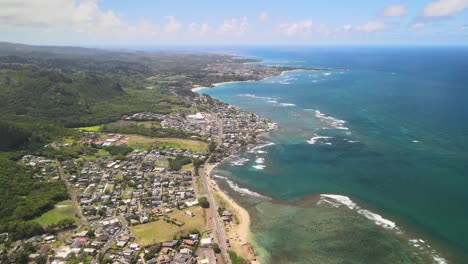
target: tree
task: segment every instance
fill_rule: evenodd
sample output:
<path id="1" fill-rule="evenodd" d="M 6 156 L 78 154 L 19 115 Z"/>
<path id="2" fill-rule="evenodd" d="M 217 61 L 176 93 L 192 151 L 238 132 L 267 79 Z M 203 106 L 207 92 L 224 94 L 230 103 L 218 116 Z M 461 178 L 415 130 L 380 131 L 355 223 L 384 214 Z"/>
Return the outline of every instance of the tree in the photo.
<path id="1" fill-rule="evenodd" d="M 208 146 L 208 151 L 210 152 L 214 152 L 216 148 L 217 145 L 216 144 L 213 140 Z"/>
<path id="2" fill-rule="evenodd" d="M 218 244 L 216 243 L 215 242 L 212 246 L 212 248 L 214 251 L 214 252 L 218 254 L 219 253 L 221 253 L 221 250 Z"/>
<path id="3" fill-rule="evenodd" d="M 57 225 L 58 227 L 63 229 L 67 229 L 75 225 L 75 220 L 72 218 L 65 218 L 61 220 L 57 223 Z"/>
<path id="4" fill-rule="evenodd" d="M 208 201 L 207 197 L 203 197 L 205 196 L 201 197 L 198 200 L 199 205 L 203 208 L 209 208 L 210 206 L 209 202 Z"/>

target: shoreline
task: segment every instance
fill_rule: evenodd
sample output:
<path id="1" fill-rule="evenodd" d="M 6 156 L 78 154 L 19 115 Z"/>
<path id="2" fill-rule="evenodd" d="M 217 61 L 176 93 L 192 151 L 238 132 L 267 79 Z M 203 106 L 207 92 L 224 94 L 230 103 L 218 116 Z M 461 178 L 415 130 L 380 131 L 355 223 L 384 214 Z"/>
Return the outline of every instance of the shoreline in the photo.
<path id="1" fill-rule="evenodd" d="M 391 220 L 383 217 L 384 213 L 378 210 L 377 213 L 373 210 L 371 212 L 368 206 L 362 207 L 357 205 L 354 200 L 351 200 L 352 206 L 342 201 L 337 200 L 330 203 L 334 206 L 347 207 L 351 210 L 361 210 L 367 214 L 359 213 L 363 217 L 374 222 L 378 226 L 383 226 L 384 229 L 390 230 L 394 230 L 399 237 L 404 239 L 412 246 L 410 250 L 429 258 L 436 263 L 441 264 L 451 263 L 450 257 L 439 255 L 444 250 L 435 250 L 431 249 L 432 241 L 425 236 L 421 239 L 419 234 L 407 231 L 403 223 L 404 233 L 398 228 L 402 227 Z M 208 178 L 208 183 L 213 193 L 218 195 L 234 209 L 233 213 L 240 218 L 240 223 L 236 229 L 239 236 L 239 241 L 241 245 L 241 249 L 239 252 L 236 247 L 230 248 L 236 253 L 252 263 L 260 263 L 256 255 L 256 261 L 251 261 L 251 259 L 244 254 L 248 251 L 242 245 L 252 244 L 252 237 L 249 242 L 251 218 L 247 210 L 236 202 L 226 191 L 221 189 L 211 173 L 221 163 L 231 156 L 229 156 L 216 163 L 207 165 L 206 171 Z M 209 89 L 229 83 L 251 82 L 262 81 L 260 80 L 250 80 L 246 81 L 235 81 L 216 83 L 211 87 L 203 87 L 193 88 L 192 91 L 197 91 L 203 89 Z M 351 199 L 350 197 L 339 194 L 330 194 L 324 193 L 315 195 L 315 200 L 321 200 L 322 196 L 328 195 Z M 263 78 L 262 80 L 275 77 L 282 76 L 291 71 L 309 71 L 306 69 L 283 70 L 281 74 Z M 310 195 L 305 195 L 295 200 L 298 202 Z M 260 134 L 264 136 L 268 134 L 272 131 Z M 234 240 L 229 237 L 231 244 Z M 254 145 L 262 141 L 256 141 Z M 431 252 L 425 251 L 430 249 Z M 240 150 L 239 148 L 236 152 Z M 405 235 L 400 234 L 405 233 Z"/>
<path id="2" fill-rule="evenodd" d="M 307 71 L 320 70 L 318 69 L 293 69 L 289 70 L 285 70 L 280 72 L 282 73 L 275 75 L 266 77 L 258 80 L 252 79 L 253 80 L 235 81 L 230 81 L 215 83 L 211 84 L 211 86 L 203 87 L 198 86 L 191 88 L 192 93 L 193 92 L 196 92 L 203 89 L 210 89 L 227 84 L 237 83 L 246 82 L 253 82 L 262 81 L 271 78 L 275 77 L 284 76 L 284 74 L 288 72 L 301 71 Z"/>
<path id="3" fill-rule="evenodd" d="M 234 233 L 234 237 L 228 237 L 233 245 L 232 250 L 236 252 L 238 255 L 255 264 L 261 264 L 257 257 L 253 253 L 252 244 L 249 240 L 250 232 L 250 225 L 251 223 L 250 216 L 247 210 L 241 206 L 230 196 L 226 192 L 222 190 L 214 179 L 211 174 L 212 170 L 218 166 L 222 162 L 218 162 L 213 164 L 208 164 L 205 172 L 208 177 L 208 183 L 213 193 L 217 195 L 227 203 L 233 210 L 235 215 L 239 219 L 239 224 L 232 228 L 232 232 L 227 233 Z"/>

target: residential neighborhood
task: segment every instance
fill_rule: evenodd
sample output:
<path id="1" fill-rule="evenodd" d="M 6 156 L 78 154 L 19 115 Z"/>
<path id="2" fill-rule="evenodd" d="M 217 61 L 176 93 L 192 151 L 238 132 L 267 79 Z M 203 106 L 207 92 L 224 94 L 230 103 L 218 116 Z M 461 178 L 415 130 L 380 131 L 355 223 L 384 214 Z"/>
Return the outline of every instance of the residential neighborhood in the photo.
<path id="1" fill-rule="evenodd" d="M 256 137 L 262 133 L 275 129 L 276 124 L 256 115 L 201 95 L 196 97 L 192 104 L 203 111 L 190 114 L 172 113 L 168 114 L 138 113 L 121 117 L 123 122 L 154 122 L 163 128 L 177 129 L 199 136 L 192 136 L 192 140 L 206 140 L 206 151 L 195 152 L 178 147 L 135 149 L 128 147 L 132 141 L 131 135 L 83 130 L 78 142 L 54 143 L 45 147 L 57 151 L 77 144 L 95 147 L 97 152 L 90 156 L 84 154 L 61 161 L 40 156 L 24 155 L 20 162 L 35 172 L 36 181 L 64 181 L 69 194 L 69 201 L 55 206 L 55 211 L 68 209 L 68 216 L 61 220 L 62 224 L 44 225 L 50 233 L 14 242 L 15 246 L 7 250 L 8 255 L 23 250 L 26 244 L 34 249 L 28 256 L 30 262 L 57 263 L 71 263 L 75 261 L 87 263 L 228 263 L 226 255 L 222 255 L 217 244 L 224 245 L 224 253 L 230 245 L 223 236 L 224 232 L 215 228 L 219 225 L 228 226 L 233 220 L 233 213 L 224 209 L 219 215 L 206 209 L 206 205 L 198 203 L 207 195 L 198 172 L 206 160 L 219 161 L 251 143 L 256 143 Z M 8 240 L 8 234 L 2 234 L 3 240 Z"/>

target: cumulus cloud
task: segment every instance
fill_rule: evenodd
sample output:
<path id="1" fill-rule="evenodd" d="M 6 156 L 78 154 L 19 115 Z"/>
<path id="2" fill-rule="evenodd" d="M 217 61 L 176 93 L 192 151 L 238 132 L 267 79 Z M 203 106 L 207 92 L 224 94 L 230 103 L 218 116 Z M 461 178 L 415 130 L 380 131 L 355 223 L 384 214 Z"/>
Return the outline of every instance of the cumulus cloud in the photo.
<path id="1" fill-rule="evenodd" d="M 99 8 L 96 0 L 2 0 L 0 11 L 0 27 L 7 28 L 9 27 L 14 29 L 23 28 L 49 30 L 65 30 L 79 32 L 93 32 L 114 31 L 119 30 L 126 26 L 125 24 L 112 10 L 104 11 Z"/>
<path id="2" fill-rule="evenodd" d="M 279 31 L 284 34 L 289 36 L 300 35 L 311 33 L 313 28 L 313 24 L 311 20 L 301 20 L 303 21 L 289 22 L 281 23 L 279 26 Z"/>
<path id="3" fill-rule="evenodd" d="M 200 23 L 202 24 L 196 23 L 192 23 L 188 25 L 188 30 L 190 33 L 203 34 L 208 33 L 210 30 L 210 28 L 208 24 L 206 23 Z"/>
<path id="4" fill-rule="evenodd" d="M 260 14 L 259 19 L 260 22 L 264 23 L 268 22 L 269 18 L 269 16 L 267 12 L 266 11 L 262 11 Z"/>
<path id="5" fill-rule="evenodd" d="M 373 32 L 385 29 L 386 27 L 386 25 L 384 23 L 375 21 L 370 21 L 367 23 L 356 27 L 356 30 L 364 32 Z"/>
<path id="6" fill-rule="evenodd" d="M 383 15 L 387 17 L 400 17 L 405 15 L 406 13 L 406 8 L 405 4 L 393 4 L 395 5 L 391 5 L 385 8 L 383 12 Z"/>
<path id="7" fill-rule="evenodd" d="M 456 13 L 461 12 L 467 8 L 468 8 L 468 0 L 438 0 L 432 2 L 425 6 L 424 11 L 423 9 L 423 14 L 428 17 L 436 17 L 447 16 Z"/>
<path id="8" fill-rule="evenodd" d="M 223 33 L 245 33 L 248 29 L 249 24 L 248 22 L 248 18 L 244 16 L 239 19 L 233 18 L 224 20 L 223 24 L 220 25 L 219 30 Z"/>
<path id="9" fill-rule="evenodd" d="M 112 10 L 103 10 L 98 6 L 99 0 L 0 0 L 0 29 L 21 30 L 27 31 L 50 32 L 94 33 L 103 34 L 136 34 L 148 36 L 159 34 L 160 30 L 157 26 L 147 21 L 143 21 L 136 24 L 129 24 L 120 17 Z"/>
<path id="10" fill-rule="evenodd" d="M 179 21 L 178 22 L 174 16 L 166 16 L 167 23 L 165 24 L 164 25 L 164 31 L 167 33 L 175 33 L 179 32 L 182 27 L 182 25 Z"/>

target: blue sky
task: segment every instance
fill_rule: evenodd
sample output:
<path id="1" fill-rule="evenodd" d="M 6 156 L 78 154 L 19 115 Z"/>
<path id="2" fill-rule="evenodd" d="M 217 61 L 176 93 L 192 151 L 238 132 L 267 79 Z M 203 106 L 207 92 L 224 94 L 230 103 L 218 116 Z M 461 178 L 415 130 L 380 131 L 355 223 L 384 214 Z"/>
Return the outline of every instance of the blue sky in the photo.
<path id="1" fill-rule="evenodd" d="M 173 0 L 169 1 L 147 0 L 130 1 L 126 0 L 0 0 L 0 41 L 6 41 L 36 44 L 71 45 L 235 45 L 394 45 L 468 45 L 468 0 L 414 0 L 410 1 L 340 0 L 315 1 L 307 0 L 276 1 L 270 0 L 241 0 L 231 1 L 197 0 Z"/>

